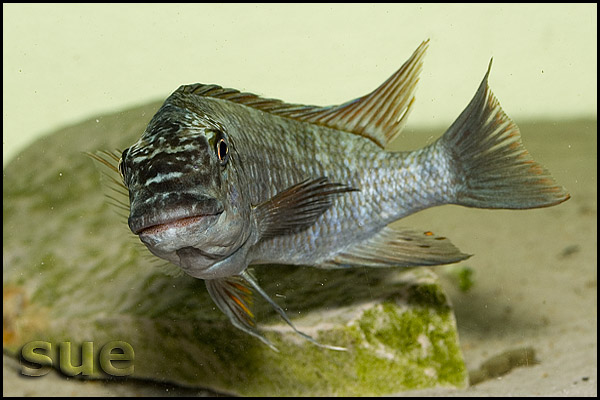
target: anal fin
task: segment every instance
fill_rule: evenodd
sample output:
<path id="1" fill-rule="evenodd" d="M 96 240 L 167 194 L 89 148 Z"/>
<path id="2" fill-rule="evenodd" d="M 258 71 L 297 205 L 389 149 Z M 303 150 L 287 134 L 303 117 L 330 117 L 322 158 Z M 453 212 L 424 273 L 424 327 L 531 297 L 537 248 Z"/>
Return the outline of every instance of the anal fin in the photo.
<path id="1" fill-rule="evenodd" d="M 339 268 L 360 266 L 373 267 L 410 267 L 439 265 L 453 263 L 469 258 L 470 255 L 463 253 L 450 242 L 447 238 L 436 235 L 429 231 L 424 232 L 409 229 L 385 227 L 366 240 L 350 246 L 340 252 L 333 258 L 320 265 L 325 268 Z"/>

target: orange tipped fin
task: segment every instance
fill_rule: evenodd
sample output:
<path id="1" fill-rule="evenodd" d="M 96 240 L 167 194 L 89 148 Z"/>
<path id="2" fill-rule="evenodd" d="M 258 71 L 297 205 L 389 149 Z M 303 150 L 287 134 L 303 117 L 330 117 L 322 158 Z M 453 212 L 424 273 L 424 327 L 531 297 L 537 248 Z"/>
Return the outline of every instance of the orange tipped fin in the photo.
<path id="1" fill-rule="evenodd" d="M 399 228 L 385 227 L 369 238 L 345 249 L 338 253 L 331 259 L 321 264 L 325 268 L 340 268 L 356 266 L 379 267 L 409 267 L 446 264 L 458 262 L 471 257 L 463 253 L 457 248 L 445 237 L 436 235 L 430 231 L 425 232 Z"/>

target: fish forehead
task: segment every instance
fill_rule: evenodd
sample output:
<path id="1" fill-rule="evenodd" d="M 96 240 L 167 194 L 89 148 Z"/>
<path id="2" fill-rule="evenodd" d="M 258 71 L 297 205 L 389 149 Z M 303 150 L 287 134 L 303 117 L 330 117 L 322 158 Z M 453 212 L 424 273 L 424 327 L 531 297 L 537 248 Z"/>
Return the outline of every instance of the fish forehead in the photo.
<path id="1" fill-rule="evenodd" d="M 135 162 L 144 157 L 151 157 L 157 152 L 173 153 L 184 152 L 191 149 L 190 142 L 212 133 L 221 128 L 209 116 L 202 112 L 196 111 L 166 103 L 154 116 L 139 140 L 130 148 L 128 156 L 133 157 L 132 161 Z"/>
<path id="2" fill-rule="evenodd" d="M 133 187 L 144 187 L 153 192 L 165 192 L 171 190 L 181 189 L 182 185 L 191 186 L 203 185 L 210 186 L 218 177 L 218 171 L 214 171 L 212 158 L 211 143 L 219 126 L 205 114 L 191 111 L 187 109 L 166 104 L 152 119 L 140 140 L 130 147 L 126 157 L 126 165 L 131 172 L 130 183 Z"/>

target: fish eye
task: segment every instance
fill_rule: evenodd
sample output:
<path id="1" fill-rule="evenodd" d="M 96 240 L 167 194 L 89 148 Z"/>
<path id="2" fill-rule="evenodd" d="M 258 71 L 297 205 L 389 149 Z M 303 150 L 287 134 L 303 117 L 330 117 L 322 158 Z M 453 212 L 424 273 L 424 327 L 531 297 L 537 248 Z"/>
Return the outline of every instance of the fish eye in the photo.
<path id="1" fill-rule="evenodd" d="M 227 143 L 223 137 L 221 137 L 217 140 L 216 144 L 215 149 L 217 157 L 221 165 L 225 165 L 227 163 L 229 156 L 228 157 L 228 152 L 229 152 Z"/>

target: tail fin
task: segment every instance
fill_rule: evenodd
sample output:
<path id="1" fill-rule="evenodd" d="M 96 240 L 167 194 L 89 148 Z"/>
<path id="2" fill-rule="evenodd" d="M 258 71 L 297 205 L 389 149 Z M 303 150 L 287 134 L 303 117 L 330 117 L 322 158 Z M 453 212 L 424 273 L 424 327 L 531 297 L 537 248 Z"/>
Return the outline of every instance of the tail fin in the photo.
<path id="1" fill-rule="evenodd" d="M 491 67 L 491 60 L 488 70 L 476 94 L 467 107 L 441 138 L 439 144 L 443 146 L 452 166 L 457 186 L 455 198 L 450 202 L 468 207 L 487 208 L 525 209 L 552 206 L 565 201 L 570 197 L 564 188 L 557 184 L 546 169 L 534 161 L 522 144 L 519 129 L 503 111 L 488 85 L 488 77 Z"/>

